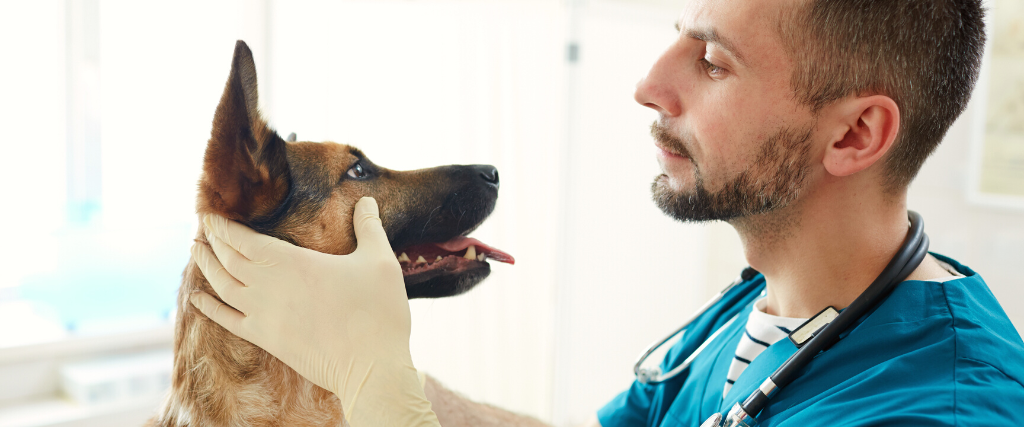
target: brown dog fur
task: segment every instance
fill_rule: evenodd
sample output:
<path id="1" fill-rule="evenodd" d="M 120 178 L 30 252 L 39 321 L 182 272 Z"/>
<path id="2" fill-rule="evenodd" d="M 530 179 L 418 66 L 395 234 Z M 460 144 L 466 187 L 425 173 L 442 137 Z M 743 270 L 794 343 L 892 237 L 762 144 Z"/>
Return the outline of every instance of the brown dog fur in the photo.
<path id="1" fill-rule="evenodd" d="M 370 163 L 360 151 L 340 143 L 284 142 L 259 114 L 255 68 L 249 48 L 240 40 L 236 45 L 231 72 L 215 114 L 211 137 L 206 151 L 197 200 L 197 214 L 216 213 L 265 233 L 304 247 L 331 254 L 351 254 L 356 244 L 351 222 L 353 205 L 361 196 L 374 196 L 379 202 L 382 220 L 393 244 L 410 245 L 442 241 L 470 232 L 492 211 L 496 194 L 496 170 L 493 177 L 493 195 L 486 185 L 473 181 L 478 166 L 451 166 L 405 172 L 387 170 Z M 339 399 L 333 394 L 309 382 L 274 357 L 209 320 L 187 301 L 194 289 L 218 296 L 192 259 L 183 272 L 175 329 L 172 386 L 167 399 L 147 426 L 339 426 L 345 423 Z M 472 287 L 490 272 L 484 263 L 478 268 L 454 277 L 444 276 L 406 285 L 411 298 L 455 295 Z M 201 221 L 195 240 L 206 245 L 205 230 Z M 369 171 L 367 177 L 357 178 L 359 170 Z M 465 194 L 454 200 L 450 194 Z"/>

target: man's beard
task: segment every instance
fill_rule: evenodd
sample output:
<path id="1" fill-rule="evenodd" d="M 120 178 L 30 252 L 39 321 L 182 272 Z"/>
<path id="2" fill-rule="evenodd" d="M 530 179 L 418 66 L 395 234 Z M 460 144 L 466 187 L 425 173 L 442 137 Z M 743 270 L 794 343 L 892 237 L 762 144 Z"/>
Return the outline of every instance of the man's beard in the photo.
<path id="1" fill-rule="evenodd" d="M 700 165 L 690 157 L 694 170 L 694 190 L 674 192 L 665 174 L 658 175 L 652 184 L 653 200 L 662 211 L 675 219 L 686 222 L 704 222 L 716 220 L 728 220 L 766 213 L 787 206 L 797 198 L 810 169 L 810 142 L 813 125 L 801 130 L 785 127 L 766 138 L 756 159 L 747 169 L 713 193 L 707 190 Z M 656 122 L 651 127 L 652 135 L 666 147 L 676 149 L 681 153 L 687 153 L 684 142 Z"/>

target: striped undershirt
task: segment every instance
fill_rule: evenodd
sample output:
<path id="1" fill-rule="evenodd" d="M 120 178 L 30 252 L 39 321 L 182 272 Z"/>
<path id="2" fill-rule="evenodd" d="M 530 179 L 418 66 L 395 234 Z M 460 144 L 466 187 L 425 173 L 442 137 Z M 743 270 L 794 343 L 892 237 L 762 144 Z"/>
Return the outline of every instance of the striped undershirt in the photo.
<path id="1" fill-rule="evenodd" d="M 728 393 L 745 368 L 763 351 L 769 346 L 787 337 L 795 329 L 808 319 L 779 317 L 765 313 L 765 308 L 767 304 L 767 297 L 757 300 L 746 324 L 744 333 L 739 342 L 735 356 L 731 363 L 723 393 L 723 397 Z"/>
<path id="2" fill-rule="evenodd" d="M 723 393 L 723 399 L 728 393 L 745 368 L 763 351 L 769 346 L 787 337 L 796 328 L 803 324 L 808 319 L 781 317 L 767 314 L 765 310 L 768 298 L 764 297 L 756 301 L 747 322 L 744 333 L 738 345 L 736 353 L 731 363 Z M 945 282 L 965 277 L 951 265 L 936 259 L 935 261 L 948 272 L 951 276 L 928 280 L 934 282 Z"/>

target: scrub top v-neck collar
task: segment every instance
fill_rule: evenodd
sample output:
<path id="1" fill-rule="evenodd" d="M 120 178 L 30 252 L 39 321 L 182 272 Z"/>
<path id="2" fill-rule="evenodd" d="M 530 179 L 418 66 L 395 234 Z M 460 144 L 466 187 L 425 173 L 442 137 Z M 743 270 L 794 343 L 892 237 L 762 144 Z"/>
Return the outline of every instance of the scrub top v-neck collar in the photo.
<path id="1" fill-rule="evenodd" d="M 707 350 L 707 357 L 714 357 L 713 367 L 703 379 L 703 392 L 698 424 L 714 413 L 727 413 L 736 403 L 752 393 L 755 389 L 792 355 L 798 350 L 789 339 L 783 339 L 771 345 L 755 358 L 739 377 L 727 395 L 723 398 L 722 389 L 727 379 L 733 357 L 727 357 L 735 353 L 754 304 L 750 303 L 740 314 L 736 321 L 718 337 L 720 341 Z"/>

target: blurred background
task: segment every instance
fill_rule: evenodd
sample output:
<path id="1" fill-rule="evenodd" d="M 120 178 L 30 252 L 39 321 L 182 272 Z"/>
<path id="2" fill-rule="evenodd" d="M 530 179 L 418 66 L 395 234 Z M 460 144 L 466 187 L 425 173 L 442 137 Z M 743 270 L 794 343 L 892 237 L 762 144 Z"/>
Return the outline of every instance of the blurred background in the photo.
<path id="1" fill-rule="evenodd" d="M 467 397 L 538 417 L 559 427 L 579 424 L 632 381 L 632 361 L 646 345 L 670 331 L 746 266 L 738 239 L 727 224 L 687 225 L 668 220 L 650 201 L 649 186 L 658 169 L 647 127 L 657 115 L 631 100 L 635 84 L 676 35 L 673 24 L 684 6 L 684 0 L 356 1 L 201 0 L 140 2 L 124 0 L 0 1 L 0 127 L 4 132 L 0 220 L 5 238 L 0 246 L 0 426 L 137 426 L 152 415 L 168 383 L 176 294 L 197 224 L 193 201 L 212 118 L 228 74 L 235 39 L 245 39 L 256 57 L 262 113 L 282 136 L 295 131 L 300 140 L 328 140 L 360 146 L 375 163 L 397 170 L 456 163 L 491 163 L 499 168 L 503 182 L 496 212 L 473 236 L 515 255 L 517 265 L 494 264 L 491 278 L 469 293 L 452 299 L 414 301 L 412 351 L 418 367 Z M 920 174 L 910 193 L 910 206 L 925 216 L 934 251 L 951 256 L 980 272 L 1019 328 L 1024 324 L 1024 286 L 1015 265 L 1024 259 L 1024 8 L 1018 0 L 990 1 L 990 43 L 980 84 L 969 107 Z"/>

